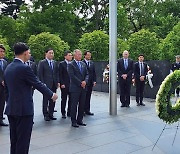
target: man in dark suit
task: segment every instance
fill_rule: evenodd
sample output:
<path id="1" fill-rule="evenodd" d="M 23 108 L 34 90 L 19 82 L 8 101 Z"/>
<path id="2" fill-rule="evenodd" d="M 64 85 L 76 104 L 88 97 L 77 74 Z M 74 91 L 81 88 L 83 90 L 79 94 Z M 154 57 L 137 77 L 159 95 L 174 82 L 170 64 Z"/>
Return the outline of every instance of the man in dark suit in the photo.
<path id="1" fill-rule="evenodd" d="M 65 111 L 66 105 L 67 97 L 68 95 L 68 103 L 67 116 L 70 117 L 71 105 L 71 98 L 69 90 L 70 79 L 69 76 L 67 69 L 68 65 L 72 60 L 72 53 L 70 51 L 66 51 L 64 54 L 64 56 L 65 60 L 61 62 L 60 61 L 59 68 L 59 77 L 61 93 L 61 110 L 62 118 L 66 119 L 66 109 Z"/>
<path id="2" fill-rule="evenodd" d="M 29 66 L 32 70 L 35 75 L 37 76 L 37 67 L 36 63 L 30 60 L 29 60 L 26 62 L 24 63 Z M 33 86 L 32 88 L 32 96 L 34 93 L 35 88 Z M 32 56 L 31 55 L 31 57 L 32 57 Z"/>
<path id="3" fill-rule="evenodd" d="M 82 56 L 82 52 L 78 49 L 74 50 L 74 59 L 68 66 L 68 71 L 70 79 L 70 87 L 69 89 L 71 97 L 71 116 L 72 126 L 75 127 L 79 127 L 79 125 L 83 126 L 87 126 L 86 125 L 83 121 L 84 106 L 86 95 L 86 85 L 88 82 L 88 73 L 86 65 L 81 61 Z M 77 111 L 77 107 L 78 109 L 78 114 Z"/>
<path id="4" fill-rule="evenodd" d="M 175 70 L 180 70 L 180 55 L 176 55 L 176 62 L 172 64 L 171 69 L 174 73 Z M 179 94 L 180 88 L 177 88 L 176 91 L 177 98 L 178 96 L 179 98 Z"/>
<path id="5" fill-rule="evenodd" d="M 84 54 L 84 58 L 83 62 L 86 64 L 88 71 L 89 77 L 87 85 L 86 100 L 85 99 L 84 111 L 86 115 L 94 115 L 94 113 L 90 112 L 90 103 L 91 97 L 93 86 L 97 85 L 96 84 L 96 77 L 95 66 L 93 62 L 91 60 L 91 53 L 90 51 L 86 51 Z"/>
<path id="6" fill-rule="evenodd" d="M 145 104 L 143 102 L 143 94 L 145 85 L 145 81 L 148 70 L 147 64 L 145 63 L 144 62 L 144 55 L 142 54 L 140 54 L 138 58 L 139 61 L 134 64 L 134 74 L 136 89 L 136 98 L 137 106 L 145 106 Z"/>
<path id="7" fill-rule="evenodd" d="M 4 123 L 3 120 L 4 119 L 3 116 L 5 104 L 5 94 L 4 89 L 5 91 L 4 86 L 4 72 L 7 66 L 7 62 L 8 61 L 4 60 L 5 52 L 5 47 L 2 45 L 0 45 L 0 126 L 8 126 L 8 124 Z"/>
<path id="8" fill-rule="evenodd" d="M 38 71 L 38 76 L 41 82 L 42 82 L 50 89 L 55 93 L 57 89 L 59 86 L 59 79 L 58 68 L 56 63 L 57 62 L 53 60 L 54 56 L 54 52 L 53 49 L 50 48 L 45 51 L 45 59 L 39 62 Z M 46 95 L 43 95 L 43 106 L 42 111 L 43 109 L 44 120 L 47 121 L 54 120 L 58 119 L 53 116 L 55 106 L 55 102 L 52 102 L 52 100 L 49 100 Z"/>
<path id="9" fill-rule="evenodd" d="M 32 69 L 33 73 L 37 76 L 37 67 L 36 63 L 30 60 L 29 59 L 26 63 L 25 61 L 26 65 L 27 65 Z"/>
<path id="10" fill-rule="evenodd" d="M 125 50 L 123 53 L 123 58 L 119 59 L 117 64 L 118 76 L 119 85 L 120 93 L 120 101 L 122 105 L 120 106 L 123 107 L 129 107 L 130 105 L 130 94 L 132 78 L 133 68 L 133 61 L 127 57 L 129 57 L 129 52 Z"/>
<path id="11" fill-rule="evenodd" d="M 49 98 L 53 100 L 54 101 L 56 100 L 58 96 L 54 93 L 42 83 L 39 81 L 32 71 L 30 67 L 24 64 L 30 57 L 30 52 L 29 47 L 25 44 L 21 42 L 14 44 L 14 46 L 15 58 L 13 62 L 7 66 L 7 67 L 4 74 L 5 84 L 6 97 L 7 105 L 5 111 L 5 113 L 8 117 L 9 122 L 10 126 L 10 136 L 11 146 L 10 153 L 13 154 L 28 154 L 31 135 L 33 123 L 33 117 L 34 113 L 33 102 L 32 93 L 31 95 L 32 86 L 34 87 Z"/>

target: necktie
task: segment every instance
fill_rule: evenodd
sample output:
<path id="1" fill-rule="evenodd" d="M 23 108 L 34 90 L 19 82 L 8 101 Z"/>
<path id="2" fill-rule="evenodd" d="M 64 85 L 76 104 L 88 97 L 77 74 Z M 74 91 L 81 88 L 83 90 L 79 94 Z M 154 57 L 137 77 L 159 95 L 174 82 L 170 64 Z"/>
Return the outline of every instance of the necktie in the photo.
<path id="1" fill-rule="evenodd" d="M 0 68 L 3 72 L 3 62 L 4 61 L 0 60 Z"/>
<path id="2" fill-rule="evenodd" d="M 81 64 L 82 63 L 78 62 L 78 66 L 81 73 L 82 71 Z"/>
<path id="3" fill-rule="evenodd" d="M 124 62 L 125 67 L 125 71 L 126 70 L 128 66 L 127 61 L 127 59 L 125 59 L 125 64 Z"/>
<path id="4" fill-rule="evenodd" d="M 88 61 L 87 65 L 88 63 L 88 67 L 90 67 L 90 62 Z"/>
<path id="5" fill-rule="evenodd" d="M 53 64 L 51 60 L 50 63 L 50 67 L 53 71 Z"/>
<path id="6" fill-rule="evenodd" d="M 140 66 L 141 77 L 144 73 L 143 63 L 141 61 Z"/>

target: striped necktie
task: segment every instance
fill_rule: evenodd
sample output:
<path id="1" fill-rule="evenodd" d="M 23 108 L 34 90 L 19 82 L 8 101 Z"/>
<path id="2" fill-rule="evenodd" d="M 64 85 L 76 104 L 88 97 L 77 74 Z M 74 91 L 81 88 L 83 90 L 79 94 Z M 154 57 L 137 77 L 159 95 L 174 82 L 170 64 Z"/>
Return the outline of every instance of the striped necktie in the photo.
<path id="1" fill-rule="evenodd" d="M 3 72 L 3 60 L 0 60 L 0 67 Z"/>

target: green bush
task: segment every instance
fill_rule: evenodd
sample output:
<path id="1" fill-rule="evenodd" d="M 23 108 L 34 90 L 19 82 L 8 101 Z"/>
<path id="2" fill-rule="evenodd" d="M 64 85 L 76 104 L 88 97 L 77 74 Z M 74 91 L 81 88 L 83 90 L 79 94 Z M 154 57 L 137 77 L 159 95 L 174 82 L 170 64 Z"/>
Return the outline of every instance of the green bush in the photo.
<path id="1" fill-rule="evenodd" d="M 136 60 L 139 54 L 144 54 L 146 60 L 158 60 L 160 58 L 159 55 L 159 41 L 154 32 L 149 32 L 149 30 L 144 30 L 144 29 L 132 34 L 131 35 L 128 40 L 129 49 L 130 53 L 130 57 L 135 60 Z"/>
<path id="2" fill-rule="evenodd" d="M 49 32 L 44 32 L 34 36 L 36 35 L 31 35 L 31 36 L 28 41 L 28 45 L 30 46 L 32 56 L 36 59 L 34 60 L 40 60 L 44 59 L 44 51 L 48 49 L 48 48 L 52 48 L 54 51 L 55 56 L 55 60 L 62 60 L 63 58 L 64 51 L 69 49 L 69 48 L 68 44 L 64 42 L 61 38 L 56 35 L 48 33 Z"/>
<path id="3" fill-rule="evenodd" d="M 2 35 L 0 35 L 0 44 L 4 44 L 2 45 L 4 46 L 6 50 L 5 55 L 6 59 L 7 57 L 9 61 L 10 60 L 11 61 L 12 60 L 14 56 L 13 52 L 10 51 L 10 48 L 7 42 L 7 39 L 2 37 Z"/>
<path id="4" fill-rule="evenodd" d="M 92 52 L 93 56 L 93 60 L 99 61 L 100 60 L 108 60 L 109 58 L 109 36 L 105 33 L 104 32 L 99 30 L 96 30 L 91 33 L 87 33 L 83 34 L 79 42 L 79 48 L 82 50 L 90 50 Z M 118 39 L 117 43 L 118 49 L 117 49 L 119 54 L 120 53 L 124 50 L 127 49 L 127 45 L 126 42 L 121 39 Z"/>
<path id="5" fill-rule="evenodd" d="M 180 54 L 180 48 L 179 50 L 180 44 L 180 21 L 166 37 L 161 43 L 159 46 L 161 53 L 161 59 L 165 59 L 167 60 L 174 61 L 175 59 L 175 55 L 176 55 Z"/>

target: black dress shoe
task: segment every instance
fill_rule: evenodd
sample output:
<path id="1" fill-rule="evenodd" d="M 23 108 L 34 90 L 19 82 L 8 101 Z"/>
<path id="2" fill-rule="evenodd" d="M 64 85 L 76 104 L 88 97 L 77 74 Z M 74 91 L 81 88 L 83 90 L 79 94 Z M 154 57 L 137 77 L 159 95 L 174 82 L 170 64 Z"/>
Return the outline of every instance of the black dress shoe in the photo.
<path id="1" fill-rule="evenodd" d="M 137 103 L 137 106 L 140 106 L 140 103 Z"/>
<path id="2" fill-rule="evenodd" d="M 52 116 L 49 116 L 50 120 L 56 120 L 58 119 Z"/>
<path id="3" fill-rule="evenodd" d="M 90 115 L 93 116 L 95 114 L 90 112 L 85 112 L 86 115 Z"/>
<path id="4" fill-rule="evenodd" d="M 46 121 L 50 121 L 51 119 L 47 116 L 45 116 L 44 119 Z"/>
<path id="5" fill-rule="evenodd" d="M 8 126 L 8 124 L 7 124 L 2 121 L 0 122 L 0 126 Z"/>
<path id="6" fill-rule="evenodd" d="M 72 127 L 78 128 L 79 127 L 76 123 L 72 123 Z"/>
<path id="7" fill-rule="evenodd" d="M 145 106 L 145 104 L 144 103 L 140 103 L 141 106 Z"/>
<path id="8" fill-rule="evenodd" d="M 64 115 L 61 116 L 63 117 L 61 118 L 66 119 L 66 116 Z"/>
<path id="9" fill-rule="evenodd" d="M 121 107 L 127 107 L 125 105 L 121 105 Z"/>
<path id="10" fill-rule="evenodd" d="M 78 122 L 76 123 L 81 126 L 85 126 L 88 125 L 82 122 Z"/>

